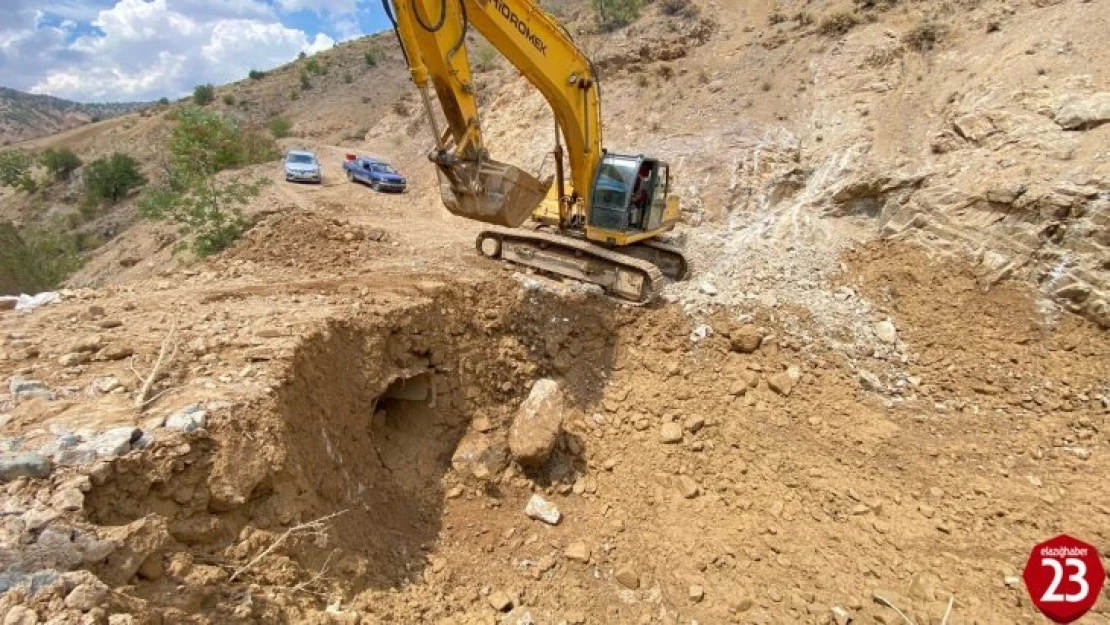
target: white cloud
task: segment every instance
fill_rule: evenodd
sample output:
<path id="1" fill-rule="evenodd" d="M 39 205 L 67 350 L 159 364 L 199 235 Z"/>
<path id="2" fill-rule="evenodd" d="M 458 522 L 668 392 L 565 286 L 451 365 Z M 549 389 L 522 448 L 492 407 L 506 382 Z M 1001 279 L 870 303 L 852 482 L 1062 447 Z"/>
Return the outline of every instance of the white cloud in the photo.
<path id="1" fill-rule="evenodd" d="M 357 4 L 356 0 L 276 0 L 276 5 L 284 12 L 310 11 L 320 14 L 324 13 L 337 14 L 347 14 L 354 13 L 357 8 Z"/>
<path id="2" fill-rule="evenodd" d="M 240 79 L 251 69 L 267 69 L 292 60 L 300 51 L 311 53 L 332 47 L 336 40 L 323 32 L 311 36 L 302 30 L 282 24 L 273 7 L 260 0 L 72 0 L 67 4 L 78 23 L 57 13 L 43 0 L 0 0 L 0 78 L 7 86 L 84 101 L 150 100 L 163 96 L 176 97 L 189 93 L 196 84 L 225 82 Z M 77 16 L 95 2 L 110 3 L 88 20 Z M 326 9 L 353 6 L 355 0 L 321 0 Z M 44 10 L 54 18 L 44 24 Z"/>

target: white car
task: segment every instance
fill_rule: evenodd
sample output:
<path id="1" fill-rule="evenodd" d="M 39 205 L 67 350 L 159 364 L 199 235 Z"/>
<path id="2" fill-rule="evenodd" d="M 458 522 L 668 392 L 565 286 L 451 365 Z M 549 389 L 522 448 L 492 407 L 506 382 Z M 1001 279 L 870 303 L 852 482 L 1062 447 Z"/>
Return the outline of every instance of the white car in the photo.
<path id="1" fill-rule="evenodd" d="M 285 181 L 296 182 L 312 182 L 318 184 L 322 183 L 322 174 L 320 164 L 314 152 L 303 150 L 292 150 L 286 154 L 284 165 Z"/>

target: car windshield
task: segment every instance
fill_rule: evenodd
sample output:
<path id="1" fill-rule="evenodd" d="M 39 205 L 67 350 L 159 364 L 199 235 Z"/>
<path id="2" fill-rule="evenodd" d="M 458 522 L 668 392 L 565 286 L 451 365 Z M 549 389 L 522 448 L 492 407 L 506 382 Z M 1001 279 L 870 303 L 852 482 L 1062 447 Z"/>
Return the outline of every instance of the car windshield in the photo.
<path id="1" fill-rule="evenodd" d="M 304 164 L 314 164 L 315 160 L 313 156 L 305 154 L 290 154 L 287 159 L 287 163 Z"/>
<path id="2" fill-rule="evenodd" d="M 383 173 L 397 173 L 396 170 L 387 164 L 376 163 L 371 165 L 371 169 L 376 172 Z"/>

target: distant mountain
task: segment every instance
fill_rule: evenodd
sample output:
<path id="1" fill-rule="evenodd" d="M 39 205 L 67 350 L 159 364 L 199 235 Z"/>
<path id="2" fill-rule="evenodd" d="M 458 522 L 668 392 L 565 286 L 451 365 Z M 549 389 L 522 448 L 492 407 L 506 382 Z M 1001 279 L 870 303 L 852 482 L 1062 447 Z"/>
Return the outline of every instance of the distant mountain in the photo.
<path id="1" fill-rule="evenodd" d="M 84 104 L 50 96 L 31 94 L 0 86 L 0 145 L 7 145 L 15 142 L 47 135 L 100 120 L 125 114 L 146 106 L 150 103 L 110 103 Z"/>

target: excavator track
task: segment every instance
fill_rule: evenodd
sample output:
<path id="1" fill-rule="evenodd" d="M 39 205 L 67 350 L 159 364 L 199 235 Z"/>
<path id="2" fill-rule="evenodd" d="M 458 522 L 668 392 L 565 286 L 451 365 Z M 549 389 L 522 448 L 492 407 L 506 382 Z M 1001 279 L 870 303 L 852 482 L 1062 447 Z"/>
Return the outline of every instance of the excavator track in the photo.
<path id="1" fill-rule="evenodd" d="M 654 265 L 668 278 L 675 281 L 684 281 L 689 274 L 689 263 L 680 248 L 670 244 L 655 240 L 645 240 L 622 249 L 621 253 L 649 262 Z"/>
<path id="2" fill-rule="evenodd" d="M 635 304 L 646 304 L 657 292 L 663 278 L 663 272 L 650 262 L 610 250 L 579 239 L 532 230 L 492 227 L 479 232 L 476 241 L 476 249 L 485 257 L 504 260 L 561 276 L 601 286 L 610 295 Z"/>

